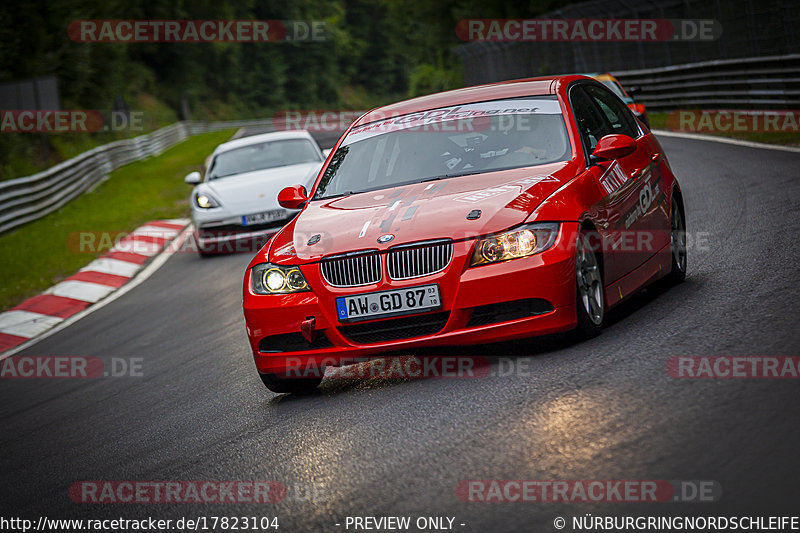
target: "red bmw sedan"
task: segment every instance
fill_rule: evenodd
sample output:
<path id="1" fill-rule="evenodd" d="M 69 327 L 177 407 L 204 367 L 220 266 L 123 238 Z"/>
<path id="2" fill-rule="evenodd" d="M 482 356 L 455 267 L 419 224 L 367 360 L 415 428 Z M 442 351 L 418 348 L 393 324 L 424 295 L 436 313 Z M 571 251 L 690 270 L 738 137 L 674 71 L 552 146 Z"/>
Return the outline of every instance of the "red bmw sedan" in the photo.
<path id="1" fill-rule="evenodd" d="M 336 143 L 310 191 L 299 185 L 281 190 L 278 199 L 283 208 L 302 211 L 269 241 L 250 262 L 244 278 L 243 310 L 256 367 L 266 387 L 279 393 L 314 389 L 322 379 L 321 369 L 400 350 L 410 352 L 424 347 L 482 344 L 571 330 L 584 337 L 600 333 L 607 310 L 661 277 L 683 280 L 686 272 L 685 218 L 681 191 L 658 140 L 638 123 L 625 103 L 600 83 L 581 75 L 518 80 L 456 90 L 404 101 L 370 111 L 355 121 Z"/>

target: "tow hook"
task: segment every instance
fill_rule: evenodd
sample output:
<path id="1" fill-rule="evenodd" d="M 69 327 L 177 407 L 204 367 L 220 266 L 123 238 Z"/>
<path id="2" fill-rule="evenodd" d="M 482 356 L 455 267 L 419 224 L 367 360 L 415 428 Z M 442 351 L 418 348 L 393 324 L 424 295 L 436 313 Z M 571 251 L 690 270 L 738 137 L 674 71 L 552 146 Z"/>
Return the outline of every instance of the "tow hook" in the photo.
<path id="1" fill-rule="evenodd" d="M 301 323 L 300 331 L 304 338 L 311 344 L 315 341 L 318 333 L 315 329 L 316 323 L 316 318 L 313 316 L 305 318 L 307 319 Z"/>

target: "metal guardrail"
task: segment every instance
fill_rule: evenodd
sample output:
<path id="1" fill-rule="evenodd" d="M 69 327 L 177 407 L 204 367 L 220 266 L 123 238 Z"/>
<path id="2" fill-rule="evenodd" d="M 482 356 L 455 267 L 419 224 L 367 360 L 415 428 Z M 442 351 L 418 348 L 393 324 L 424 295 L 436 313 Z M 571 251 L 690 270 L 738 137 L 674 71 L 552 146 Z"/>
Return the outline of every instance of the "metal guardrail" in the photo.
<path id="1" fill-rule="evenodd" d="M 800 54 L 777 56 L 716 60 L 649 69 L 612 72 L 626 88 L 637 86 L 641 88 L 641 93 L 635 98 L 650 109 L 695 108 L 699 107 L 764 109 L 769 108 L 800 108 Z"/>
<path id="2" fill-rule="evenodd" d="M 107 179 L 112 171 L 126 164 L 160 154 L 168 148 L 195 134 L 251 126 L 270 126 L 272 119 L 209 122 L 191 121 L 179 122 L 142 136 L 110 143 L 93 149 L 36 174 L 0 182 L 0 234 L 42 217 L 58 209 L 76 197 Z"/>
<path id="3" fill-rule="evenodd" d="M 635 69 L 655 69 L 666 66 L 754 57 L 781 56 L 800 52 L 800 11 L 796 0 L 590 0 L 571 4 L 535 17 L 541 19 L 687 19 L 715 20 L 722 29 L 721 35 L 710 41 L 684 40 L 652 41 L 529 41 L 513 42 L 474 41 L 455 47 L 452 51 L 461 58 L 465 83 L 471 85 L 543 75 L 583 72 L 611 72 Z"/>

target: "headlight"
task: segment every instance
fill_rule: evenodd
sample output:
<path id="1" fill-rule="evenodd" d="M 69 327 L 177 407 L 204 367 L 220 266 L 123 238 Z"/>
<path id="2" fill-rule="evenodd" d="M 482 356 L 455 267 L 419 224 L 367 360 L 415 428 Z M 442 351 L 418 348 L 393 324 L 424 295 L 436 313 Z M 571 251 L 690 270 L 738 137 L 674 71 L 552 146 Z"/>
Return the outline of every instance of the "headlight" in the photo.
<path id="1" fill-rule="evenodd" d="M 198 207 L 202 209 L 208 209 L 216 207 L 219 207 L 220 204 L 214 198 L 209 195 L 205 194 L 198 194 L 195 198 L 195 202 Z"/>
<path id="2" fill-rule="evenodd" d="M 559 228 L 559 223 L 538 223 L 521 227 L 515 230 L 479 239 L 476 244 L 470 266 L 476 266 L 494 263 L 527 256 L 539 253 L 549 248 L 554 244 Z"/>
<path id="3" fill-rule="evenodd" d="M 263 263 L 257 265 L 252 268 L 251 277 L 251 286 L 253 291 L 258 294 L 284 294 L 311 291 L 304 277 L 297 266 L 286 267 Z"/>

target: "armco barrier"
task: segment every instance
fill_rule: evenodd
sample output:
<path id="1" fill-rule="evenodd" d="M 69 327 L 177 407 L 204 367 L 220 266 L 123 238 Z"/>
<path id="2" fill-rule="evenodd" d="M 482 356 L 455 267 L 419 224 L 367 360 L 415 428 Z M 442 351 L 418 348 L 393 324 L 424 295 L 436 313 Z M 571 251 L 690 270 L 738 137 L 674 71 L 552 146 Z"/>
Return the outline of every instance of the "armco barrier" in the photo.
<path id="1" fill-rule="evenodd" d="M 642 92 L 635 97 L 650 109 L 704 108 L 741 109 L 800 109 L 800 54 L 708 61 L 650 69 L 611 72 L 626 88 L 640 87 Z"/>
<path id="2" fill-rule="evenodd" d="M 271 119 L 214 122 L 186 121 L 173 124 L 148 134 L 125 140 L 117 141 L 95 148 L 33 175 L 0 182 L 0 234 L 42 217 L 56 210 L 89 189 L 108 178 L 112 171 L 128 163 L 157 155 L 190 136 L 206 132 L 250 126 L 271 126 Z"/>

